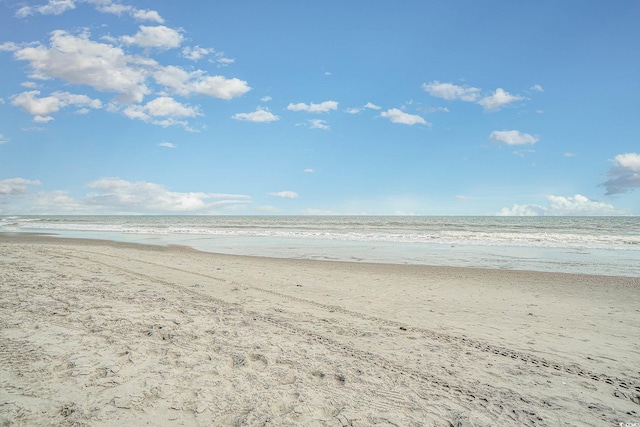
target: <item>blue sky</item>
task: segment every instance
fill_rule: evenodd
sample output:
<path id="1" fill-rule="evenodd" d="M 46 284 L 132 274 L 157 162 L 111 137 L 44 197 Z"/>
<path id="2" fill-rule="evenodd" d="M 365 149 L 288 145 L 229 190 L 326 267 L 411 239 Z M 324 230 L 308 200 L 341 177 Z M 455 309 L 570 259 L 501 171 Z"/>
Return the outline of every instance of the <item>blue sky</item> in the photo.
<path id="1" fill-rule="evenodd" d="M 0 214 L 341 214 L 502 215 L 640 215 L 640 3 L 636 1 L 387 1 L 226 1 L 0 0 L 0 117 Z"/>

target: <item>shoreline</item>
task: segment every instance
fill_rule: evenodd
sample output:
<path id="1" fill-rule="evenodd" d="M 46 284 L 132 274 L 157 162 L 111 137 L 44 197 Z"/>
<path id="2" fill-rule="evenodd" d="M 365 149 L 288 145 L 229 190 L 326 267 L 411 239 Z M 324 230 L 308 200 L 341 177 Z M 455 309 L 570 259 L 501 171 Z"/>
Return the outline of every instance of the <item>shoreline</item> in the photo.
<path id="1" fill-rule="evenodd" d="M 608 274 L 600 273 L 563 271 L 540 269 L 514 268 L 505 267 L 501 268 L 486 266 L 475 266 L 455 265 L 421 262 L 398 262 L 366 260 L 354 258 L 300 257 L 263 255 L 235 253 L 206 250 L 193 245 L 158 241 L 144 241 L 140 239 L 122 240 L 115 238 L 89 237 L 66 236 L 55 232 L 22 232 L 0 232 L 0 243 L 8 239 L 23 239 L 35 242 L 65 242 L 69 244 L 82 244 L 127 245 L 151 248 L 178 248 L 219 256 L 242 257 L 248 258 L 281 260 L 302 261 L 372 265 L 407 266 L 412 266 L 430 268 L 445 268 L 469 270 L 481 270 L 519 272 L 584 276 L 598 276 L 612 278 L 640 279 L 640 276 L 620 274 Z"/>
<path id="2" fill-rule="evenodd" d="M 276 425 L 416 425 L 421 424 L 444 425 L 596 425 L 640 421 L 640 306 L 640 278 L 510 270 L 274 258 L 216 254 L 183 247 L 1 233 L 0 238 L 1 329 L 0 420 L 25 424 L 54 423 L 105 425 L 152 423 L 158 425 L 217 425 L 269 423 Z"/>

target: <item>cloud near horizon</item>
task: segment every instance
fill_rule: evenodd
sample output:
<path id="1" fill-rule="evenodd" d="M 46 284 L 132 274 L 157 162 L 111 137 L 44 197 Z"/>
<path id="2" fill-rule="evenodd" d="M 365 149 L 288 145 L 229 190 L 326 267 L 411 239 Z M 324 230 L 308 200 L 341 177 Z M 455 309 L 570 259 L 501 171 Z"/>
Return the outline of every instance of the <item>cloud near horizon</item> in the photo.
<path id="1" fill-rule="evenodd" d="M 550 195 L 546 197 L 549 202 L 549 206 L 543 206 L 531 204 L 521 205 L 515 204 L 510 208 L 503 208 L 495 214 L 498 216 L 606 216 L 629 215 L 628 211 L 615 208 L 613 205 L 591 200 L 583 195 L 577 194 L 569 197 Z"/>
<path id="2" fill-rule="evenodd" d="M 41 185 L 39 181 L 20 178 L 13 178 L 0 181 L 0 214 L 62 214 L 71 212 L 81 214 L 135 214 L 156 213 L 215 214 L 237 211 L 254 202 L 250 196 L 239 194 L 193 192 L 172 192 L 162 185 L 143 181 L 132 182 L 117 178 L 104 178 L 88 183 L 86 187 L 91 190 L 80 198 L 72 198 L 64 191 L 30 193 L 29 186 Z M 13 202 L 8 205 L 11 210 L 2 207 L 6 201 Z"/>
<path id="3" fill-rule="evenodd" d="M 268 193 L 268 195 L 280 198 L 287 199 L 295 199 L 299 197 L 298 193 L 297 193 L 293 191 L 281 191 L 279 192 L 274 192 Z"/>

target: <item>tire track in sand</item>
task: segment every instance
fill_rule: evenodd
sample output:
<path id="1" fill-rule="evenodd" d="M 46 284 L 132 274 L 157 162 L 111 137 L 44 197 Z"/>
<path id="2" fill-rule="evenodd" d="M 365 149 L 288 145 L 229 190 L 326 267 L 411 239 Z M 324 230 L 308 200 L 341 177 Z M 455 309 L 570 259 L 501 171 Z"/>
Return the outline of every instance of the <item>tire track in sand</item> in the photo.
<path id="1" fill-rule="evenodd" d="M 490 344 L 479 340 L 466 337 L 439 333 L 435 331 L 346 309 L 340 306 L 325 304 L 248 284 L 234 281 L 208 274 L 201 273 L 170 266 L 137 259 L 126 259 L 117 255 L 105 254 L 84 250 L 82 252 L 93 255 L 112 257 L 128 262 L 133 261 L 182 273 L 217 281 L 224 284 L 241 287 L 308 305 L 333 313 L 337 313 L 405 331 L 419 333 L 434 340 L 448 344 L 454 343 L 487 353 L 524 362 L 537 368 L 570 374 L 585 380 L 597 382 L 621 389 L 613 391 L 616 397 L 634 401 L 632 396 L 627 395 L 635 392 L 640 394 L 640 383 L 631 379 L 622 379 L 605 374 L 595 372 L 575 364 L 567 364 L 556 362 L 528 353 Z M 89 258 L 80 257 L 72 254 L 66 254 L 69 256 L 89 261 L 96 261 Z"/>

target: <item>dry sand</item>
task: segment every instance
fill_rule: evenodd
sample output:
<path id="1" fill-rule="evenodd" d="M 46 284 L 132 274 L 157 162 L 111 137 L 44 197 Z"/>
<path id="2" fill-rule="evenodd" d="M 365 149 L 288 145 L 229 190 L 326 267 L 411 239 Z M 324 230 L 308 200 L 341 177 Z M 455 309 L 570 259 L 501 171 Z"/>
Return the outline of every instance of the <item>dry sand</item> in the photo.
<path id="1" fill-rule="evenodd" d="M 433 426 L 562 425 L 616 426 L 620 423 L 640 423 L 640 279 L 514 271 L 312 261 L 216 255 L 178 247 L 158 247 L 84 240 L 69 240 L 23 235 L 4 235 L 0 239 L 0 425 L 72 425 L 76 426 L 173 425 Z"/>

